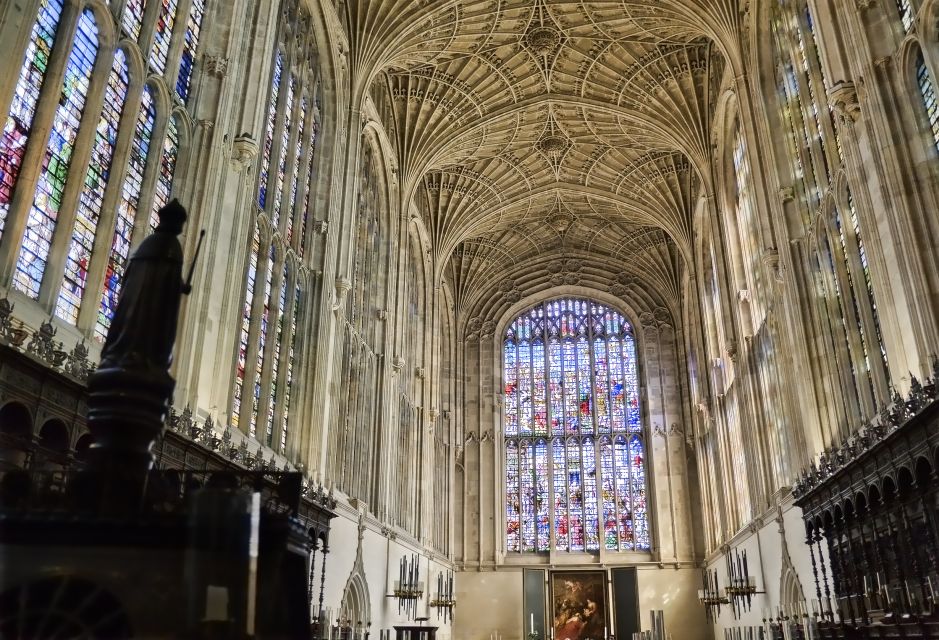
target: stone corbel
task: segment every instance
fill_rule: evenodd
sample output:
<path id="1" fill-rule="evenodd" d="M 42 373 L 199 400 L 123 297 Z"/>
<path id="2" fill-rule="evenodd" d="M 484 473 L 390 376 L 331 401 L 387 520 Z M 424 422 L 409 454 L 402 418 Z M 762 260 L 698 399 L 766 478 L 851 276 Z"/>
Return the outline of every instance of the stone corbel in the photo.
<path id="1" fill-rule="evenodd" d="M 393 358 L 391 363 L 393 376 L 399 374 L 403 369 L 406 363 L 405 359 L 401 356 L 397 356 Z"/>
<path id="2" fill-rule="evenodd" d="M 230 160 L 234 169 L 237 171 L 247 170 L 251 165 L 255 157 L 258 155 L 259 149 L 258 143 L 248 133 L 244 132 L 235 137 L 232 144 L 232 152 Z"/>
<path id="3" fill-rule="evenodd" d="M 229 62 L 228 58 L 220 56 L 206 55 L 204 58 L 204 65 L 205 72 L 209 75 L 220 79 L 224 78 L 227 74 Z"/>
<path id="4" fill-rule="evenodd" d="M 387 310 L 383 309 L 379 309 L 377 312 L 377 316 L 378 320 L 383 322 L 387 321 L 388 317 L 389 317 L 389 313 Z"/>
<path id="5" fill-rule="evenodd" d="M 840 81 L 833 86 L 828 92 L 829 99 L 836 113 L 844 124 L 850 125 L 857 122 L 860 118 L 861 112 L 858 93 L 854 83 L 847 81 Z"/>
<path id="6" fill-rule="evenodd" d="M 333 312 L 338 311 L 344 306 L 347 293 L 351 290 L 352 284 L 348 278 L 340 277 L 335 281 L 335 302 L 332 307 Z"/>
<path id="7" fill-rule="evenodd" d="M 418 379 L 423 380 L 425 379 L 426 375 L 426 371 L 424 367 L 416 367 L 415 370 L 415 375 Z"/>

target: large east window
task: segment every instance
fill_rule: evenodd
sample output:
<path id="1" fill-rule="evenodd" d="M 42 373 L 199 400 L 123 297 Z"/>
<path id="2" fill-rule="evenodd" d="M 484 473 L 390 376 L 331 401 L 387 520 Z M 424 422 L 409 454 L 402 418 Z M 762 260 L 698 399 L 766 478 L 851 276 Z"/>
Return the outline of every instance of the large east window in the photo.
<path id="1" fill-rule="evenodd" d="M 506 550 L 510 552 L 543 552 L 547 551 L 598 552 L 601 546 L 610 551 L 642 551 L 650 548 L 646 490 L 645 442 L 642 433 L 635 337 L 630 323 L 617 311 L 591 300 L 567 298 L 543 302 L 519 315 L 503 335 Z"/>

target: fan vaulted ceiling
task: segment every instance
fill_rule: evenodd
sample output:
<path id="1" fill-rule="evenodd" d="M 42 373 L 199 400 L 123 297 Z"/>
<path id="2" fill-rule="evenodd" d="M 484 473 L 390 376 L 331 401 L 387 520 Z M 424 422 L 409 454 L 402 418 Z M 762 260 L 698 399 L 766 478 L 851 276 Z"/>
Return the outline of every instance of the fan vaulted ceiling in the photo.
<path id="1" fill-rule="evenodd" d="M 570 256 L 596 270 L 596 283 L 607 288 L 631 270 L 657 288 L 664 301 L 676 293 L 680 256 L 690 257 L 691 211 L 700 186 L 710 188 L 710 122 L 724 72 L 727 43 L 737 43 L 741 19 L 736 0 L 617 0 L 591 2 L 563 0 L 476 0 L 450 1 L 356 0 L 341 7 L 350 37 L 350 60 L 371 82 L 359 90 L 370 95 L 395 146 L 404 196 L 414 201 L 431 236 L 438 270 L 471 298 L 494 286 L 507 271 L 529 271 L 537 285 L 566 276 L 550 271 Z"/>

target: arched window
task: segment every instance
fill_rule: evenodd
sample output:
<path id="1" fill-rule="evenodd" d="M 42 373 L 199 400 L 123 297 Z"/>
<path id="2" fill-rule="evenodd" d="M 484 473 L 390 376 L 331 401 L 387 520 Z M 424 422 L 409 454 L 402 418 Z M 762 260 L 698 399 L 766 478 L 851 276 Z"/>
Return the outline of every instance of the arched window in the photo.
<path id="1" fill-rule="evenodd" d="M 619 312 L 591 300 L 566 298 L 541 303 L 518 316 L 508 327 L 503 338 L 506 543 L 508 552 L 544 552 L 549 550 L 596 553 L 602 546 L 609 551 L 650 550 L 650 538 L 646 497 L 645 443 L 642 436 L 636 343 L 631 325 Z"/>
<path id="2" fill-rule="evenodd" d="M 157 96 L 169 96 L 178 84 L 181 98 L 186 98 L 206 0 L 192 0 L 186 29 L 175 29 L 177 0 L 153 0 L 155 11 L 146 11 L 144 0 L 124 0 L 117 16 L 88 7 L 62 24 L 63 0 L 40 0 L 0 143 L 0 233 L 0 241 L 12 244 L 15 263 L 10 286 L 39 301 L 45 310 L 100 340 L 106 336 L 119 292 L 119 284 L 132 242 L 139 242 L 148 228 L 144 216 L 169 200 L 191 116 L 181 109 L 169 114 L 170 104 Z M 146 84 L 132 64 L 133 58 L 149 61 Z M 26 160 L 39 168 L 20 179 L 20 165 Z M 106 82 L 92 83 L 93 73 L 107 74 Z M 34 131 L 49 132 L 47 139 L 35 139 Z M 70 39 L 56 38 L 59 33 L 75 33 Z M 41 89 L 49 77 L 56 86 Z M 134 133 L 122 142 L 121 130 Z M 119 35 L 99 40 L 99 33 Z M 140 50 L 141 43 L 151 43 L 149 50 Z M 54 60 L 65 59 L 64 71 Z"/>
<path id="3" fill-rule="evenodd" d="M 15 90 L 13 101 L 0 138 L 0 233 L 2 233 L 32 126 L 39 95 L 46 76 L 49 58 L 54 44 L 62 9 L 62 0 L 42 0 L 38 15 L 33 27 L 25 58 Z"/>
<path id="4" fill-rule="evenodd" d="M 98 28 L 93 12 L 87 8 L 79 18 L 78 30 L 66 66 L 65 77 L 58 106 L 53 120 L 52 131 L 42 162 L 37 188 L 29 214 L 24 241 L 17 261 L 13 287 L 33 298 L 38 297 L 64 194 L 76 138 L 84 110 L 89 85 L 98 49 Z"/>
<path id="5" fill-rule="evenodd" d="M 79 199 L 75 225 L 71 239 L 64 278 L 57 303 L 56 315 L 75 324 L 85 291 L 89 266 L 103 203 L 104 195 L 110 174 L 119 125 L 128 88 L 128 71 L 125 54 L 119 49 L 116 54 L 105 92 L 105 98 L 82 194 Z"/>
<path id="6" fill-rule="evenodd" d="M 930 73 L 926 65 L 921 49 L 917 54 L 915 66 L 916 70 L 917 83 L 919 87 L 923 103 L 924 110 L 928 121 L 933 138 L 933 143 L 939 151 L 939 105 L 937 105 L 937 99 L 934 84 Z"/>
<path id="7" fill-rule="evenodd" d="M 293 357 L 300 343 L 298 334 L 304 296 L 301 284 L 306 267 L 301 260 L 299 236 L 293 229 L 304 229 L 303 222 L 307 217 L 311 174 L 304 162 L 314 154 L 315 110 L 312 97 L 316 83 L 316 69 L 312 68 L 314 44 L 311 32 L 293 34 L 299 24 L 297 15 L 282 16 L 282 44 L 299 40 L 302 46 L 278 46 L 272 66 L 266 122 L 257 179 L 257 204 L 252 243 L 248 254 L 241 322 L 236 349 L 236 367 L 231 409 L 231 423 L 281 453 L 286 453 L 288 431 L 294 412 L 290 404 L 295 376 Z M 297 202 L 299 192 L 305 194 L 301 207 Z"/>

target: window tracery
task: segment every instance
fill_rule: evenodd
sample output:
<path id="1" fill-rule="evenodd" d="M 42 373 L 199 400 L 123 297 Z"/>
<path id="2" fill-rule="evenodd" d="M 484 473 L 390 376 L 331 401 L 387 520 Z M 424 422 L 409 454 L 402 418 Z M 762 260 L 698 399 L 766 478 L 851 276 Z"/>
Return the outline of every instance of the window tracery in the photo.
<path id="1" fill-rule="evenodd" d="M 597 553 L 602 545 L 607 551 L 647 550 L 651 547 L 646 499 L 646 472 L 640 408 L 636 345 L 631 325 L 621 314 L 599 303 L 583 299 L 563 299 L 544 302 L 516 317 L 503 336 L 506 550 L 510 552 L 544 552 L 550 550 Z"/>
<path id="2" fill-rule="evenodd" d="M 299 8 L 295 6 L 283 15 L 279 29 L 281 40 L 273 56 L 257 182 L 256 210 L 253 241 L 248 253 L 240 327 L 236 349 L 236 367 L 231 409 L 232 424 L 283 454 L 287 450 L 289 429 L 295 410 L 291 405 L 292 389 L 296 379 L 293 360 L 300 343 L 299 322 L 304 294 L 302 273 L 306 268 L 301 259 L 303 222 L 308 216 L 309 192 L 313 190 L 312 171 L 300 161 L 314 156 L 316 124 L 316 94 L 315 43 L 310 32 L 294 33 L 308 17 L 295 15 Z M 299 192 L 305 194 L 301 207 L 297 202 Z"/>
<path id="3" fill-rule="evenodd" d="M 87 8 L 70 19 L 71 24 L 59 24 L 64 9 L 62 0 L 42 0 L 39 5 L 0 143 L 0 234 L 13 205 L 19 238 L 0 238 L 23 247 L 17 251 L 11 286 L 37 300 L 49 311 L 100 341 L 106 335 L 119 293 L 119 284 L 132 242 L 138 242 L 147 226 L 139 217 L 150 213 L 150 196 L 157 208 L 169 200 L 176 170 L 186 149 L 182 133 L 188 130 L 189 114 L 181 109 L 172 114 L 161 111 L 170 107 L 155 97 L 178 85 L 188 90 L 206 0 L 193 0 L 185 29 L 175 29 L 177 0 L 160 0 L 156 10 L 148 13 L 144 0 L 125 0 L 113 16 Z M 28 148 L 42 146 L 40 175 L 17 185 L 19 167 Z M 62 86 L 60 92 L 41 91 L 52 56 L 65 55 L 64 74 L 53 79 Z M 147 59 L 151 72 L 144 84 L 128 62 L 133 58 Z M 129 144 L 117 144 L 121 125 L 134 129 Z M 90 80 L 95 69 L 108 71 L 107 80 L 97 85 Z M 125 34 L 119 47 L 109 37 L 98 40 L 100 32 Z M 29 134 L 36 128 L 50 132 L 48 140 L 33 139 Z M 75 33 L 68 41 L 58 41 L 56 33 Z M 14 200 L 18 186 L 32 192 Z M 40 100 L 58 104 L 40 111 Z M 138 211 L 140 199 L 147 199 L 146 211 Z M 107 255 L 95 259 L 96 246 Z M 152 45 L 145 56 L 138 47 Z M 100 24 L 98 20 L 114 20 L 114 25 Z M 44 122 L 32 122 L 39 112 Z M 98 242 L 99 233 L 111 241 Z"/>

